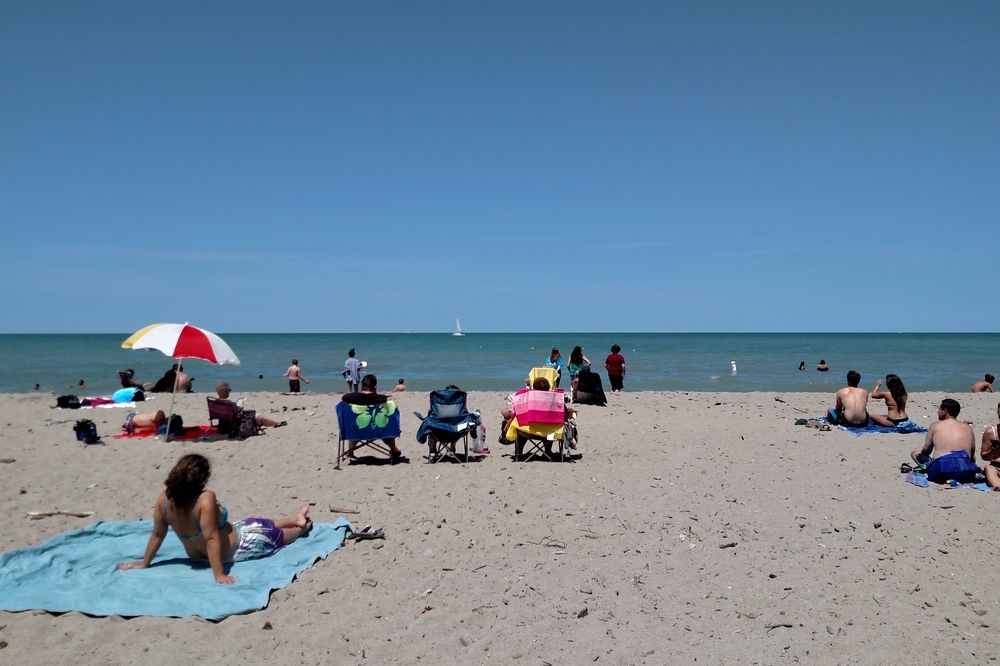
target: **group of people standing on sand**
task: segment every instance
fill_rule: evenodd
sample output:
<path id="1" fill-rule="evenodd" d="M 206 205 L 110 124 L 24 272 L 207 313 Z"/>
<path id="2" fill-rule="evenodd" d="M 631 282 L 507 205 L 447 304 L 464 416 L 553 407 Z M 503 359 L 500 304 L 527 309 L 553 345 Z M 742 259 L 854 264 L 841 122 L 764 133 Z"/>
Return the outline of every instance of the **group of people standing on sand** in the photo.
<path id="1" fill-rule="evenodd" d="M 582 354 L 582 346 L 575 346 L 571 352 L 568 366 L 563 360 L 558 348 L 553 347 L 550 354 L 545 360 L 543 367 L 554 368 L 557 372 L 557 377 L 554 388 L 559 388 L 561 380 L 563 367 L 567 367 L 571 380 L 571 386 L 575 399 L 578 386 L 580 372 L 591 372 L 591 360 Z M 613 344 L 604 364 L 612 392 L 617 394 L 622 390 L 626 369 L 625 358 L 620 354 L 621 348 L 618 344 Z"/>

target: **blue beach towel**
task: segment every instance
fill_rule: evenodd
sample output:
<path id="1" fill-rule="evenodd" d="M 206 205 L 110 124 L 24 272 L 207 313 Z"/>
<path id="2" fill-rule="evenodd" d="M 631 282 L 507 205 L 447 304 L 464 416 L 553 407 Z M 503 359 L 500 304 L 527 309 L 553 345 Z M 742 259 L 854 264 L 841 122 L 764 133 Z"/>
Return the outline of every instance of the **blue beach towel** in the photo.
<path id="1" fill-rule="evenodd" d="M 906 473 L 904 477 L 904 481 L 913 485 L 923 488 L 928 488 L 930 485 L 926 474 L 919 474 L 911 471 Z M 953 486 L 946 484 L 936 484 L 948 488 L 964 488 L 990 492 L 992 489 L 987 483 L 966 483 Z"/>
<path id="2" fill-rule="evenodd" d="M 233 585 L 216 584 L 208 563 L 188 559 L 183 548 L 171 529 L 150 569 L 119 571 L 115 568 L 121 562 L 141 560 L 153 526 L 151 519 L 129 522 L 98 522 L 84 529 L 61 534 L 43 544 L 13 551 L 0 555 L 0 609 L 8 611 L 39 609 L 55 612 L 78 611 L 96 616 L 117 615 L 182 617 L 196 615 L 212 620 L 220 620 L 230 615 L 257 611 L 267 605 L 271 590 L 283 588 L 298 574 L 339 547 L 352 527 L 342 517 L 334 523 L 315 523 L 310 533 L 267 558 L 233 564 L 228 573 L 240 579 Z"/>
<path id="3" fill-rule="evenodd" d="M 920 426 L 910 420 L 903 421 L 893 428 L 885 427 L 876 424 L 869 419 L 868 426 L 864 428 L 855 428 L 838 425 L 836 427 L 841 430 L 848 432 L 856 436 L 868 433 L 912 434 L 915 433 L 926 433 L 927 429 Z M 812 417 L 810 420 L 829 423 L 828 419 L 824 416 L 819 417 Z"/>

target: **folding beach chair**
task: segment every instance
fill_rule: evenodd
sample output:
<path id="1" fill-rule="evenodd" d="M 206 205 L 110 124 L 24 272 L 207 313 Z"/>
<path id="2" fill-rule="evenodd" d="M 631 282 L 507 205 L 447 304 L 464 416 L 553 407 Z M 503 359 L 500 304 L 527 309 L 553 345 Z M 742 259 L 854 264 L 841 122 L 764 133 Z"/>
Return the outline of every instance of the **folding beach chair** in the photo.
<path id="1" fill-rule="evenodd" d="M 216 398 L 206 397 L 209 415 L 209 425 L 215 428 L 216 432 L 229 435 L 237 430 L 238 424 L 240 419 L 239 414 L 239 409 L 236 404 L 228 400 L 223 400 Z"/>
<path id="2" fill-rule="evenodd" d="M 515 442 L 515 459 L 520 459 L 525 453 L 525 447 L 529 446 L 525 463 L 537 455 L 551 461 L 554 454 L 551 450 L 557 441 L 559 446 L 558 457 L 561 462 L 565 460 L 565 436 L 569 427 L 565 411 L 565 399 L 563 390 L 548 391 L 524 390 L 513 395 L 511 408 L 514 416 L 508 425 L 506 438 Z"/>
<path id="3" fill-rule="evenodd" d="M 131 377 L 127 371 L 118 371 L 117 373 L 123 388 L 133 388 Z"/>
<path id="4" fill-rule="evenodd" d="M 340 469 L 341 462 L 346 456 L 346 444 L 349 440 L 358 442 L 355 451 L 366 446 L 389 456 L 391 464 L 395 464 L 399 457 L 395 452 L 395 446 L 384 443 L 382 439 L 395 439 L 401 435 L 400 413 L 395 403 L 391 401 L 370 405 L 352 404 L 341 401 L 336 406 L 339 433 L 336 469 Z"/>
<path id="5" fill-rule="evenodd" d="M 256 415 L 254 410 L 242 410 L 240 405 L 229 400 L 207 397 L 209 416 L 209 425 L 213 427 L 217 433 L 227 435 L 232 438 L 263 435 L 263 428 L 256 422 Z M 246 422 L 242 429 L 247 431 L 241 435 L 241 425 Z"/>
<path id="6" fill-rule="evenodd" d="M 433 463 L 447 457 L 463 462 L 456 454 L 457 442 L 462 441 L 464 460 L 468 461 L 468 438 L 471 431 L 478 427 L 480 414 L 478 411 L 470 413 L 467 409 L 467 393 L 456 389 L 448 389 L 430 392 L 430 410 L 426 418 L 416 411 L 414 415 L 422 421 L 416 436 L 419 443 L 427 443 L 427 461 Z"/>
<path id="7" fill-rule="evenodd" d="M 557 369 L 546 367 L 535 367 L 529 372 L 527 384 L 530 389 L 533 385 L 536 378 L 545 378 L 549 383 L 550 391 L 556 390 L 556 381 L 559 375 Z"/>

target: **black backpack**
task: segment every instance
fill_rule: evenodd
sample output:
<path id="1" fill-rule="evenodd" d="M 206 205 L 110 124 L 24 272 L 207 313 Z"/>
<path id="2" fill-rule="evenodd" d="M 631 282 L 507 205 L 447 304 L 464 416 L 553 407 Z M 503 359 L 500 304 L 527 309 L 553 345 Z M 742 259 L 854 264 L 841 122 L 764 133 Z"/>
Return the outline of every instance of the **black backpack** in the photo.
<path id="1" fill-rule="evenodd" d="M 73 429 L 76 434 L 77 441 L 83 441 L 87 444 L 95 444 L 101 441 L 97 431 L 96 424 L 90 420 L 78 420 Z"/>
<path id="2" fill-rule="evenodd" d="M 57 407 L 61 408 L 80 409 L 80 401 L 78 397 L 74 395 L 57 396 Z"/>

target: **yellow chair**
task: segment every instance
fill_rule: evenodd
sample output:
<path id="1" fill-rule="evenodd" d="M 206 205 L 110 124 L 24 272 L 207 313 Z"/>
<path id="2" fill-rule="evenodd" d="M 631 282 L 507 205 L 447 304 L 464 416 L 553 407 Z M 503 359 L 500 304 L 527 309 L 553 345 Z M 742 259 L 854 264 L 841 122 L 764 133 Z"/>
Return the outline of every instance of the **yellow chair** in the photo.
<path id="1" fill-rule="evenodd" d="M 558 373 L 556 369 L 548 367 L 536 367 L 529 372 L 527 385 L 532 389 L 535 379 L 540 378 L 544 378 L 549 382 L 550 390 L 556 390 L 556 381 L 558 378 Z"/>
<path id="2" fill-rule="evenodd" d="M 552 445 L 557 442 L 559 447 L 558 456 L 560 462 L 565 460 L 565 443 L 564 435 L 567 427 L 568 419 L 575 417 L 575 412 L 568 418 L 564 412 L 563 390 L 558 390 L 558 407 L 554 404 L 546 410 L 557 414 L 558 422 L 551 418 L 541 419 L 546 422 L 535 422 L 519 423 L 518 415 L 517 397 L 523 394 L 529 394 L 534 391 L 523 391 L 516 394 L 512 410 L 514 414 L 507 426 L 505 433 L 506 440 L 515 442 L 515 459 L 521 459 L 526 444 L 530 446 L 525 462 L 529 461 L 536 455 L 552 461 Z M 552 370 L 547 368 L 535 370 Z"/>

